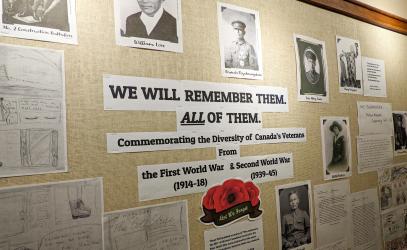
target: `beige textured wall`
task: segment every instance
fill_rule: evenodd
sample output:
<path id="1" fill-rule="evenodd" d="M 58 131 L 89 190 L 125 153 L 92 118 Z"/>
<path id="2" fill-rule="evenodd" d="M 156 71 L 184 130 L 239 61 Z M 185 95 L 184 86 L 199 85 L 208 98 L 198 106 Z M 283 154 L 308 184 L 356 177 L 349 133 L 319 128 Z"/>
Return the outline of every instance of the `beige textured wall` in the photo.
<path id="1" fill-rule="evenodd" d="M 266 249 L 278 249 L 278 244 L 274 189 L 275 185 L 310 179 L 313 185 L 323 183 L 319 116 L 349 116 L 352 136 L 353 174 L 350 180 L 352 192 L 377 186 L 376 173 L 358 175 L 356 165 L 356 137 L 358 133 L 356 101 L 368 101 L 391 102 L 395 110 L 407 110 L 407 37 L 402 35 L 292 0 L 225 0 L 225 2 L 253 9 L 259 10 L 261 22 L 264 74 L 264 81 L 230 79 L 221 77 L 217 23 L 216 0 L 182 0 L 184 41 L 184 53 L 180 54 L 115 46 L 114 31 L 113 0 L 77 0 L 77 13 L 79 45 L 75 46 L 10 38 L 0 37 L 0 42 L 14 44 L 61 49 L 65 51 L 67 107 L 67 126 L 69 173 L 0 179 L 0 187 L 99 176 L 104 177 L 105 211 L 110 211 L 183 199 L 188 199 L 191 249 L 204 249 L 203 231 L 212 228 L 199 223 L 201 194 L 144 202 L 138 202 L 136 168 L 140 165 L 215 159 L 215 148 L 142 153 L 106 154 L 106 132 L 176 131 L 176 112 L 103 111 L 102 74 L 106 73 L 170 79 L 184 79 L 256 85 L 265 85 L 287 87 L 289 91 L 290 113 L 271 113 L 263 114 L 264 127 L 306 127 L 308 134 L 307 143 L 299 144 L 260 145 L 242 146 L 241 156 L 260 155 L 284 152 L 294 152 L 295 179 L 260 184 L 263 209 L 264 234 Z M 386 60 L 386 69 L 388 98 L 371 98 L 355 95 L 339 94 L 338 77 L 336 58 L 335 34 L 361 40 L 362 55 Z M 330 104 L 301 103 L 296 101 L 296 69 L 293 38 L 293 33 L 307 35 L 326 42 L 329 72 Z M 396 158 L 399 163 L 407 158 Z"/>

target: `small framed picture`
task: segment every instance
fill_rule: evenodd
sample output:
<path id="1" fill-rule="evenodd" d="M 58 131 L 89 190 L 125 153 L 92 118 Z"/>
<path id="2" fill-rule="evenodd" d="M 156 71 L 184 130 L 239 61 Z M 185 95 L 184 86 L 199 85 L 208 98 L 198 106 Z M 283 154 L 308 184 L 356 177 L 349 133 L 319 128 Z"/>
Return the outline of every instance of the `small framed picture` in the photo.
<path id="1" fill-rule="evenodd" d="M 349 117 L 321 117 L 321 137 L 323 161 L 324 180 L 329 180 L 343 178 L 351 176 L 352 173 L 351 168 L 351 146 L 349 122 Z"/>
<path id="2" fill-rule="evenodd" d="M 0 5 L 0 10 L 2 17 L 0 21 L 0 35 L 15 37 L 20 38 L 54 42 L 72 44 L 77 44 L 76 9 L 75 4 L 75 0 L 1 0 Z"/>
<path id="3" fill-rule="evenodd" d="M 300 35 L 294 34 L 294 39 L 296 55 L 297 71 L 297 95 L 299 101 L 329 103 L 329 93 L 328 74 L 326 57 L 325 42 L 317 40 L 316 39 Z"/>
<path id="4" fill-rule="evenodd" d="M 276 201 L 278 225 L 279 245 L 279 250 L 300 249 L 310 250 L 313 249 L 313 224 L 311 186 L 310 181 L 292 183 L 276 187 Z"/>
<path id="5" fill-rule="evenodd" d="M 183 52 L 182 35 L 182 27 L 181 0 L 114 0 L 115 10 L 115 26 L 116 42 L 118 45 L 139 48 L 166 51 L 179 52 Z"/>
<path id="6" fill-rule="evenodd" d="M 336 36 L 337 57 L 338 67 L 338 71 L 340 87 L 340 93 L 363 94 L 362 77 L 362 58 L 360 44 L 359 40 L 354 40 L 346 37 Z"/>
<path id="7" fill-rule="evenodd" d="M 219 35 L 222 75 L 226 77 L 252 79 L 263 79 L 262 53 L 261 44 L 261 36 L 259 14 L 257 11 L 252 10 L 224 3 L 218 3 L 218 15 Z"/>

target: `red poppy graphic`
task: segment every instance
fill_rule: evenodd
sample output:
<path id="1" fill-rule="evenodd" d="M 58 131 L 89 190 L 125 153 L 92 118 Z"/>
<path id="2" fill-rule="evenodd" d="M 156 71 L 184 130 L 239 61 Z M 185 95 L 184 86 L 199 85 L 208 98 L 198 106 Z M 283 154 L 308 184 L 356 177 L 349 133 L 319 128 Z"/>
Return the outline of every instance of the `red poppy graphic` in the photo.
<path id="1" fill-rule="evenodd" d="M 261 215 L 259 194 L 261 194 L 257 186 L 252 181 L 244 182 L 238 179 L 230 179 L 225 181 L 222 185 L 217 185 L 210 188 L 202 199 L 202 205 L 205 216 L 201 218 L 201 221 L 205 223 L 215 223 L 215 225 L 222 225 L 228 223 L 248 214 L 250 218 L 255 218 Z M 224 221 L 220 221 L 221 215 L 237 208 L 240 214 L 229 218 Z"/>

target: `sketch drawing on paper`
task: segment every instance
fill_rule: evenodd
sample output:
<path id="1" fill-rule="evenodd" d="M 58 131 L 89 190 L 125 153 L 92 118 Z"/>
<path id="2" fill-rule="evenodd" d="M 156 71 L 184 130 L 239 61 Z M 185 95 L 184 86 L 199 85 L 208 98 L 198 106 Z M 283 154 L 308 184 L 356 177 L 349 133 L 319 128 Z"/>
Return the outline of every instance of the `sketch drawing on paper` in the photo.
<path id="1" fill-rule="evenodd" d="M 65 107 L 63 53 L 59 51 L 4 45 L 0 44 L 0 177 L 67 171 L 66 148 Z"/>
<path id="2" fill-rule="evenodd" d="M 6 188 L 0 189 L 0 250 L 11 250 L 46 250 L 65 249 L 88 250 L 98 250 L 102 249 L 102 184 L 101 178 L 92 179 L 18 187 Z M 74 199 L 74 205 L 80 203 L 84 210 L 84 204 L 88 203 L 93 211 L 74 218 L 72 212 L 71 199 Z M 80 194 L 82 201 L 78 203 L 77 195 Z M 77 211 L 79 207 L 74 207 Z M 74 193 L 73 197 L 69 195 Z"/>
<path id="3" fill-rule="evenodd" d="M 179 250 L 189 250 L 189 240 L 187 214 L 187 205 L 186 200 L 174 203 L 162 204 L 162 205 L 117 211 L 105 214 L 104 219 L 104 228 L 105 250 L 119 250 L 136 249 L 151 250 L 156 249 Z"/>

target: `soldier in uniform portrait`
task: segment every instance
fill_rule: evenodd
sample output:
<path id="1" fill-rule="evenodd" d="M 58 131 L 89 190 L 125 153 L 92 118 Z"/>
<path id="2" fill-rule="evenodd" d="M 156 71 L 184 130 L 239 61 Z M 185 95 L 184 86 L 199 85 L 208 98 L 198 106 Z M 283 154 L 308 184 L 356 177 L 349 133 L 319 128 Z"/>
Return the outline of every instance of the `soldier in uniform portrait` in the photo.
<path id="1" fill-rule="evenodd" d="M 305 56 L 307 60 L 309 67 L 308 71 L 306 71 L 306 77 L 308 81 L 312 84 L 314 84 L 318 82 L 320 77 L 320 75 L 316 70 L 316 61 L 317 59 L 315 53 L 314 53 L 310 50 L 306 50 L 305 52 Z"/>
<path id="2" fill-rule="evenodd" d="M 233 28 L 236 35 L 236 38 L 228 48 L 226 48 L 225 55 L 225 68 L 237 68 L 255 70 L 259 70 L 258 63 L 256 53 L 253 46 L 245 40 L 246 28 L 246 24 L 243 22 L 238 20 L 231 23 Z"/>
<path id="3" fill-rule="evenodd" d="M 309 216 L 307 212 L 299 208 L 300 199 L 297 191 L 293 191 L 288 194 L 289 206 L 289 212 L 282 217 L 281 227 L 282 239 L 282 249 L 286 250 L 298 247 L 311 242 L 310 221 Z"/>
<path id="4" fill-rule="evenodd" d="M 404 126 L 403 125 L 403 119 L 402 115 L 397 114 L 393 114 L 394 126 L 394 134 L 395 150 L 399 150 L 405 148 L 406 148 L 407 140 L 406 130 Z"/>

